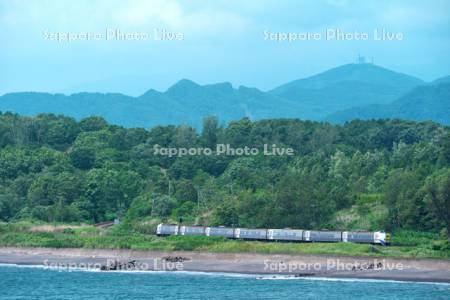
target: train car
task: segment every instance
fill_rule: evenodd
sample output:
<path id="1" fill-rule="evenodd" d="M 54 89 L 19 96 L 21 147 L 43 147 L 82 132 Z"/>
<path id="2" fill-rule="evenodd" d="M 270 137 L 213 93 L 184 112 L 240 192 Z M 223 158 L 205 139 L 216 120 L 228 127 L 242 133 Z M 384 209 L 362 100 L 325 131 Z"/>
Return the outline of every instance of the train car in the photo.
<path id="1" fill-rule="evenodd" d="M 193 235 L 220 236 L 228 238 L 255 240 L 288 241 L 323 242 L 340 242 L 367 243 L 385 245 L 390 245 L 391 238 L 390 234 L 380 231 L 376 232 L 332 231 L 315 231 L 292 229 L 260 229 L 217 227 L 189 226 L 181 226 L 173 224 L 158 224 L 156 232 L 157 236 L 178 235 L 184 235 L 188 236 Z"/>
<path id="2" fill-rule="evenodd" d="M 390 245 L 391 241 L 391 235 L 390 233 L 382 232 L 378 231 L 380 232 L 374 232 L 374 243 L 384 245 Z"/>
<path id="3" fill-rule="evenodd" d="M 205 227 L 201 226 L 181 226 L 179 232 L 180 235 L 190 236 L 195 235 L 205 235 Z"/>
<path id="4" fill-rule="evenodd" d="M 289 241 L 302 241 L 303 239 L 303 230 L 289 229 L 268 229 L 267 234 L 267 238 L 268 240 Z"/>
<path id="5" fill-rule="evenodd" d="M 229 238 L 234 238 L 234 228 L 220 227 L 207 227 L 205 230 L 205 235 L 208 236 L 217 236 Z"/>
<path id="6" fill-rule="evenodd" d="M 159 224 L 157 227 L 156 233 L 158 236 L 177 235 L 178 235 L 179 230 L 179 226 L 174 224 Z"/>
<path id="7" fill-rule="evenodd" d="M 344 242 L 363 243 L 374 243 L 374 232 L 343 232 L 342 235 L 342 241 Z"/>
<path id="8" fill-rule="evenodd" d="M 383 232 L 343 232 L 342 235 L 342 240 L 343 242 L 364 243 L 369 243 L 386 245 L 390 243 L 390 234 Z"/>
<path id="9" fill-rule="evenodd" d="M 238 239 L 245 239 L 262 240 L 266 240 L 267 238 L 267 229 L 256 229 L 240 228 L 236 228 L 235 231 L 234 237 Z"/>
<path id="10" fill-rule="evenodd" d="M 338 231 L 305 231 L 304 234 L 303 240 L 305 241 L 318 242 L 338 242 L 342 241 L 342 232 Z"/>

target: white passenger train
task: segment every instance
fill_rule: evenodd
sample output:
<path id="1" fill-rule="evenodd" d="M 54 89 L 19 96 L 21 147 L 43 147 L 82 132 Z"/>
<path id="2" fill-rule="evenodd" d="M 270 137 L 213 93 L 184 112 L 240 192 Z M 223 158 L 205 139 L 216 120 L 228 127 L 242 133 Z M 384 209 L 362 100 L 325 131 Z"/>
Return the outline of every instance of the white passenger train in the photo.
<path id="1" fill-rule="evenodd" d="M 372 232 L 346 231 L 320 231 L 293 229 L 254 229 L 244 228 L 214 227 L 190 226 L 171 224 L 158 224 L 156 234 L 159 236 L 179 235 L 188 236 L 198 235 L 209 236 L 216 236 L 234 239 L 277 241 L 310 242 L 343 242 L 366 243 L 386 245 L 390 245 L 390 234 L 382 231 Z"/>

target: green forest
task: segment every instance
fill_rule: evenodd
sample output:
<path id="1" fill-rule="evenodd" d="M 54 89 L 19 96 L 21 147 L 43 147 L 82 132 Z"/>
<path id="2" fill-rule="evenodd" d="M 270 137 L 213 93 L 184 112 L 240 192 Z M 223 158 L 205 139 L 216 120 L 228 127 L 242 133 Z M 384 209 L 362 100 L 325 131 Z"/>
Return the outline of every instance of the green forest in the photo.
<path id="1" fill-rule="evenodd" d="M 0 221 L 10 223 L 21 221 L 91 224 L 120 218 L 123 228 L 133 232 L 150 233 L 158 222 L 183 222 L 187 224 L 218 225 L 279 228 L 382 230 L 394 231 L 403 230 L 430 232 L 443 236 L 450 233 L 450 128 L 436 123 L 395 120 L 352 121 L 341 125 L 291 119 L 273 119 L 253 122 L 247 118 L 224 125 L 215 117 L 205 118 L 202 131 L 186 126 L 157 126 L 150 129 L 126 128 L 109 124 L 102 117 L 90 117 L 77 121 L 70 117 L 45 114 L 29 117 L 8 113 L 0 113 Z M 165 147 L 214 147 L 219 143 L 239 147 L 247 146 L 262 149 L 264 144 L 294 148 L 295 156 L 228 156 L 222 155 L 170 157 L 154 154 L 153 145 Z"/>

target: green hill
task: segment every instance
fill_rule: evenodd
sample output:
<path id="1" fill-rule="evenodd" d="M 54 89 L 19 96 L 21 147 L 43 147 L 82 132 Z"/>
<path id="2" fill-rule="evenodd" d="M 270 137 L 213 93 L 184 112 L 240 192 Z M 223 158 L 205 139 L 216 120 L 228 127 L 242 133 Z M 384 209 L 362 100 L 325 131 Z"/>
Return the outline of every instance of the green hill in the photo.
<path id="1" fill-rule="evenodd" d="M 332 122 L 339 123 L 355 119 L 366 119 L 393 118 L 420 121 L 431 120 L 445 124 L 450 124 L 450 83 L 446 83 L 443 80 L 442 83 L 431 84 L 418 87 L 391 103 L 386 105 L 372 105 L 354 108 L 331 114 L 327 119 Z"/>
<path id="2" fill-rule="evenodd" d="M 371 104 L 385 104 L 389 103 L 418 85 L 423 84 L 421 80 L 411 76 L 396 72 L 371 64 L 347 64 L 307 78 L 294 81 L 281 86 L 271 91 L 271 94 L 296 102 L 301 108 L 303 118 L 318 120 L 322 119 L 329 114 L 344 109 Z"/>

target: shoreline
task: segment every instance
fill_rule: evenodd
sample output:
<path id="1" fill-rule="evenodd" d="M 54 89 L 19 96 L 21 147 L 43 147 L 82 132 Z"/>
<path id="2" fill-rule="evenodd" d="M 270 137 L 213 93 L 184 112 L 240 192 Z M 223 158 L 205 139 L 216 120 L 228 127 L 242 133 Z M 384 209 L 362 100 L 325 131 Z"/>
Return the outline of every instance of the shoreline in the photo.
<path id="1" fill-rule="evenodd" d="M 450 283 L 450 260 L 428 259 L 364 257 L 324 255 L 300 255 L 245 253 L 219 253 L 192 251 L 160 251 L 117 249 L 56 248 L 38 248 L 0 247 L 0 264 L 31 265 L 39 265 L 51 267 L 78 266 L 94 265 L 98 267 L 116 261 L 125 264 L 130 261 L 134 260 L 137 267 L 133 270 L 148 271 L 160 271 L 175 272 L 180 271 L 214 273 L 227 273 L 266 276 L 303 277 L 316 278 L 353 279 L 370 279 L 418 282 Z"/>

